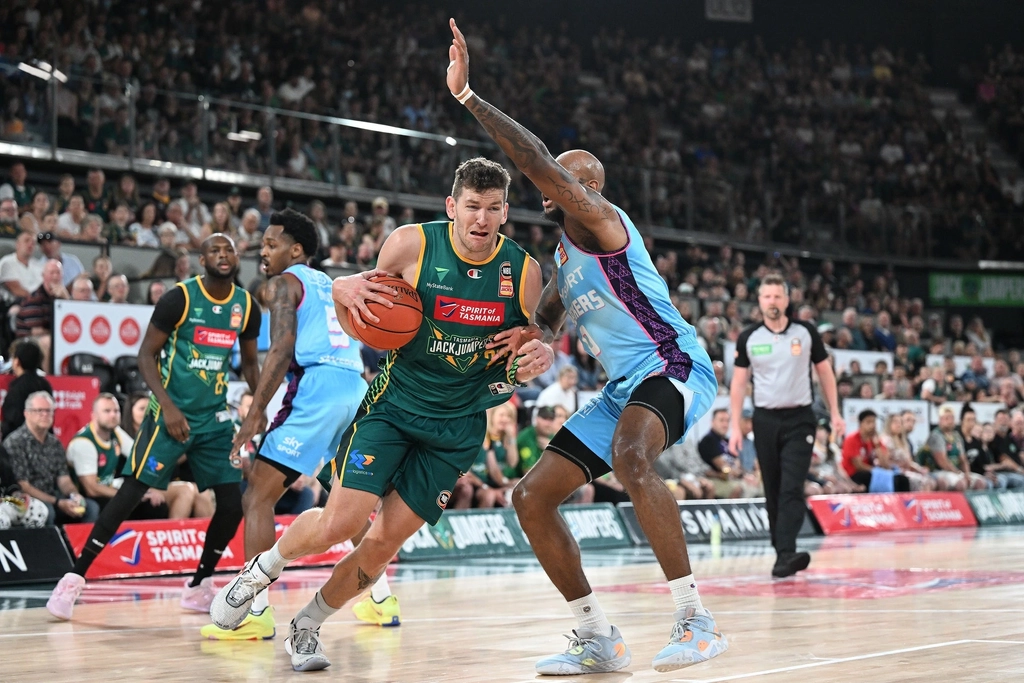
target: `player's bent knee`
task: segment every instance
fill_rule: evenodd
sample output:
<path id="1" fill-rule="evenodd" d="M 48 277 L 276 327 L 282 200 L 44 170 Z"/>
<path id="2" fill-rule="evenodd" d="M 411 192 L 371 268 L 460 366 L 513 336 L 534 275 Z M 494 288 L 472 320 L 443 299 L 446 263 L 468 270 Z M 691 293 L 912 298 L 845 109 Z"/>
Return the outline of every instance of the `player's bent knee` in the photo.
<path id="1" fill-rule="evenodd" d="M 616 476 L 623 485 L 628 487 L 648 474 L 652 469 L 651 463 L 646 453 L 640 448 L 632 446 L 617 448 L 613 454 L 613 469 Z"/>
<path id="2" fill-rule="evenodd" d="M 375 573 L 385 568 L 401 547 L 406 539 L 386 538 L 381 535 L 373 535 L 369 534 L 359 543 L 360 561 L 370 566 L 365 568 Z"/>
<path id="3" fill-rule="evenodd" d="M 318 533 L 318 544 L 326 549 L 338 543 L 342 543 L 355 537 L 363 528 L 365 520 L 353 519 L 346 517 L 321 515 L 321 524 L 317 526 Z"/>

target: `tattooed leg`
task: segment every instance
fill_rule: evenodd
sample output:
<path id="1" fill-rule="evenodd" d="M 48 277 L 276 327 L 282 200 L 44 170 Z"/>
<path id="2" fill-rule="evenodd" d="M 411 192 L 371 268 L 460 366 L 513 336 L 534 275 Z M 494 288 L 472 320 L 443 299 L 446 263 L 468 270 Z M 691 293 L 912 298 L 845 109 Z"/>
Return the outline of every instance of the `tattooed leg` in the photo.
<path id="1" fill-rule="evenodd" d="M 336 566 L 330 578 L 320 591 L 326 603 L 334 607 L 341 607 L 348 601 L 371 587 L 382 575 L 405 541 L 410 537 L 424 524 L 424 520 L 411 510 L 396 492 L 392 491 L 385 498 L 381 509 L 366 535 L 354 550 Z"/>

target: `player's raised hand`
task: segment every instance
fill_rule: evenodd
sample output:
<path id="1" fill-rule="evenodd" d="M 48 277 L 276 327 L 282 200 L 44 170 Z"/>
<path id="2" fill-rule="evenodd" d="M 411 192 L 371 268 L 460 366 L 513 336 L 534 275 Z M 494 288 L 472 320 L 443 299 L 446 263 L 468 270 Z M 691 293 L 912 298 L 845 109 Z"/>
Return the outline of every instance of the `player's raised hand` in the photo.
<path id="1" fill-rule="evenodd" d="M 468 47 L 464 36 L 457 26 L 455 21 L 452 17 L 449 24 L 453 34 L 453 40 L 449 50 L 450 63 L 447 70 L 447 84 L 452 94 L 457 97 L 468 87 L 469 62 Z"/>
<path id="2" fill-rule="evenodd" d="M 498 333 L 487 343 L 486 349 L 497 349 L 496 358 L 508 355 L 506 370 L 511 368 L 520 348 L 529 340 L 539 340 L 543 339 L 543 333 L 538 325 L 532 324 L 525 326 L 519 326 L 507 329 Z"/>
<path id="3" fill-rule="evenodd" d="M 397 293 L 394 288 L 370 281 L 375 277 L 388 276 L 387 271 L 376 269 L 366 272 L 350 276 L 336 278 L 332 285 L 332 296 L 336 304 L 355 312 L 355 319 L 360 328 L 366 328 L 365 320 L 374 323 L 379 322 L 379 318 L 371 313 L 366 305 L 367 300 L 382 304 L 389 308 L 394 306 L 393 302 L 379 293 L 389 293 L 393 296 Z"/>

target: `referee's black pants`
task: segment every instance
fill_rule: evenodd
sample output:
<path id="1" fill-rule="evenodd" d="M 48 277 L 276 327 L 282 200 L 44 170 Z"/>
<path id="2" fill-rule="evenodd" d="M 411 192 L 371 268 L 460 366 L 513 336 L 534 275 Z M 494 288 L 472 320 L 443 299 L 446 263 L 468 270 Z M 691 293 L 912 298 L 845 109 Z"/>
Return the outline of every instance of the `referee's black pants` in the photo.
<path id="1" fill-rule="evenodd" d="M 814 413 L 809 406 L 786 409 L 755 409 L 753 417 L 754 441 L 763 482 L 772 543 L 778 554 L 796 552 L 796 540 L 806 515 L 806 505 L 804 497 L 804 486 L 811 462 L 816 424 Z"/>

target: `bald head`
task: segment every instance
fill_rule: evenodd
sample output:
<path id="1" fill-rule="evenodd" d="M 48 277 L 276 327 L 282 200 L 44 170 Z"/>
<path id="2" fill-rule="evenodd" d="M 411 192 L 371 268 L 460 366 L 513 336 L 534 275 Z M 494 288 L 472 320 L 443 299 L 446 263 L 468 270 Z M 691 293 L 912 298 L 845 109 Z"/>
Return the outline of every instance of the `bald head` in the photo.
<path id="1" fill-rule="evenodd" d="M 601 192 L 605 183 L 605 173 L 602 163 L 592 154 L 584 150 L 571 150 L 563 153 L 557 157 L 556 161 L 577 179 L 581 184 L 589 186 L 597 191 Z M 597 182 L 594 188 L 593 182 Z"/>

